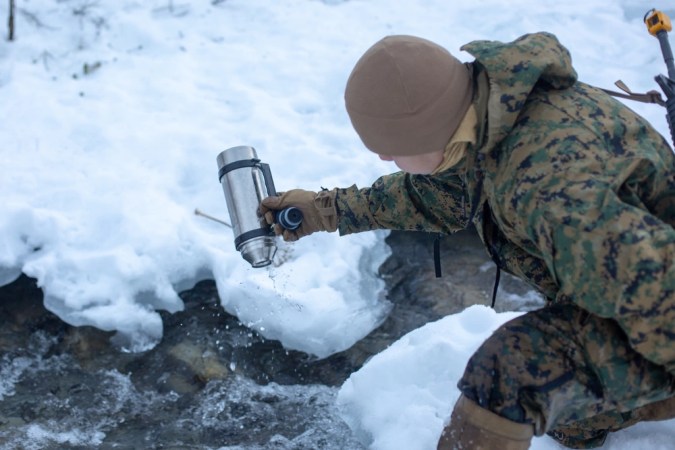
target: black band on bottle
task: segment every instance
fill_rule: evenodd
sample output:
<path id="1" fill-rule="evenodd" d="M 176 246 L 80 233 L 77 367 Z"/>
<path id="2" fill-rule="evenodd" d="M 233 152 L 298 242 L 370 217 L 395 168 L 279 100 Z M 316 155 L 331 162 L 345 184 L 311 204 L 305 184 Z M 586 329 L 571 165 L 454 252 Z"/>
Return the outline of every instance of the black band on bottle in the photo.
<path id="1" fill-rule="evenodd" d="M 220 168 L 218 172 L 218 176 L 219 182 L 221 181 L 223 176 L 227 173 L 234 170 L 245 167 L 255 167 L 260 165 L 260 159 L 251 159 L 249 160 L 239 160 L 228 164 Z"/>
<path id="2" fill-rule="evenodd" d="M 239 251 L 240 246 L 247 241 L 254 238 L 259 237 L 270 236 L 274 236 L 274 234 L 270 228 L 261 228 L 245 232 L 236 237 L 234 241 L 236 250 Z"/>

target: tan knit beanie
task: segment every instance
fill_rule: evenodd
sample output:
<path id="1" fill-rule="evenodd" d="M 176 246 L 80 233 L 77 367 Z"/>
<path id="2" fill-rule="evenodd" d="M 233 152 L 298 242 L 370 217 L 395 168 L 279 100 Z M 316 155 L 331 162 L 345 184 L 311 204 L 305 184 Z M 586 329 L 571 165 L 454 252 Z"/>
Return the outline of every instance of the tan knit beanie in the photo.
<path id="1" fill-rule="evenodd" d="M 356 64 L 348 80 L 345 93 L 346 108 L 354 128 L 367 148 L 378 154 L 396 156 L 410 156 L 443 150 L 460 123 L 471 102 L 473 93 L 469 68 L 436 43 L 417 37 L 400 35 L 386 37 L 369 48 Z"/>

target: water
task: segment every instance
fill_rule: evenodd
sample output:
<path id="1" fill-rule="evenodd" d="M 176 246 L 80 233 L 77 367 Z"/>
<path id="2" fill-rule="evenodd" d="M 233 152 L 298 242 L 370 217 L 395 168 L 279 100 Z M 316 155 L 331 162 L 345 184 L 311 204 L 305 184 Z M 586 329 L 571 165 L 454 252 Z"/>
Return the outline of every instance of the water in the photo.
<path id="1" fill-rule="evenodd" d="M 20 378 L 12 394 L 3 401 L 3 430 L 0 435 L 5 448 L 30 449 L 59 448 L 92 448 L 103 445 L 107 448 L 178 448 L 315 449 L 361 449 L 333 406 L 337 388 L 319 385 L 285 386 L 274 383 L 261 385 L 241 376 L 209 381 L 196 395 L 182 395 L 173 391 L 163 392 L 138 388 L 130 377 L 115 370 L 99 370 L 86 374 L 69 356 L 53 356 L 46 358 L 38 356 L 31 360 L 23 359 Z"/>

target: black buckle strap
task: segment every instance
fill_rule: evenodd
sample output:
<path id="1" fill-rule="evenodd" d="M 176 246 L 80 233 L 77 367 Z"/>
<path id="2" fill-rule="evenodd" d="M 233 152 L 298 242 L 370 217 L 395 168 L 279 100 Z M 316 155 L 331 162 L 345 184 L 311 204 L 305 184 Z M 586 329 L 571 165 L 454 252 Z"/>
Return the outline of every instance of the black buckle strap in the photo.
<path id="1" fill-rule="evenodd" d="M 438 233 L 434 241 L 434 260 L 435 274 L 436 278 L 440 278 L 442 276 L 441 271 L 440 248 L 440 242 L 442 235 L 441 233 Z"/>

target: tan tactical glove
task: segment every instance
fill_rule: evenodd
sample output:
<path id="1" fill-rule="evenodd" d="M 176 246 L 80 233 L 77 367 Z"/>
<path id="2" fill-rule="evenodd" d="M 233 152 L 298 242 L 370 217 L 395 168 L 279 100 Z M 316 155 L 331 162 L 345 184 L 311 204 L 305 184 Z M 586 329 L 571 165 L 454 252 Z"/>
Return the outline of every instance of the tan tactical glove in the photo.
<path id="1" fill-rule="evenodd" d="M 278 196 L 268 197 L 262 200 L 260 207 L 260 213 L 270 225 L 274 224 L 274 231 L 276 235 L 282 235 L 285 241 L 294 241 L 318 231 L 324 231 L 333 232 L 337 230 L 337 211 L 335 205 L 336 188 L 331 191 L 323 190 L 318 193 L 299 189 L 295 189 L 282 193 Z M 286 230 L 275 221 L 275 212 L 292 206 L 297 207 L 303 213 L 303 219 L 301 225 L 296 230 Z"/>

